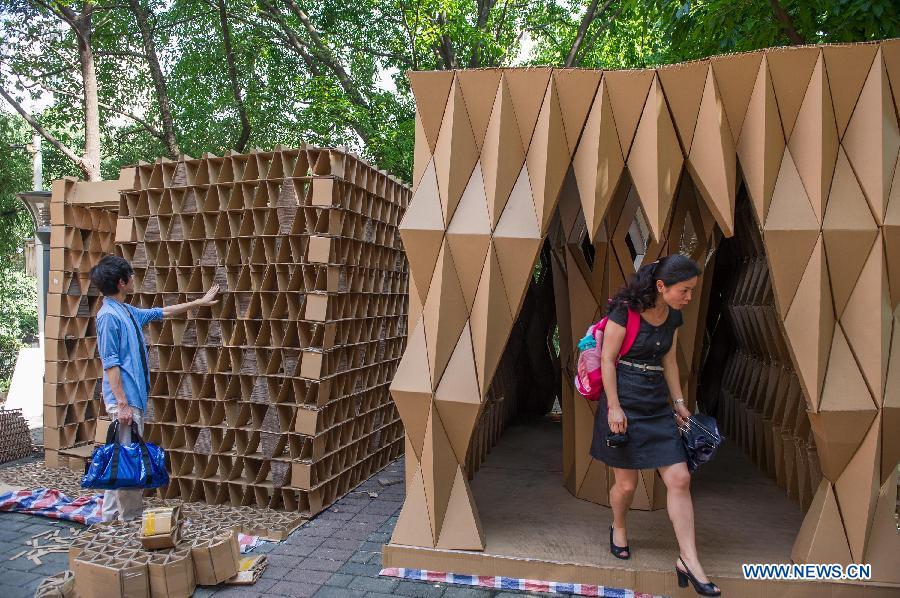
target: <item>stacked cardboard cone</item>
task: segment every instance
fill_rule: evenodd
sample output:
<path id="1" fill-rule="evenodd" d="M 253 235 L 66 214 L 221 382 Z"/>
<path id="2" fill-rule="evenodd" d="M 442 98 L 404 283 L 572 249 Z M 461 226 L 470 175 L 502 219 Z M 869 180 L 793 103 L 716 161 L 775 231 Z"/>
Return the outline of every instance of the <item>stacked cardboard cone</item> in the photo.
<path id="1" fill-rule="evenodd" d="M 133 188 L 122 193 L 116 235 L 117 250 L 135 266 L 135 305 L 147 307 L 168 305 L 197 298 L 214 283 L 222 290 L 219 303 L 182 318 L 151 324 L 148 333 L 153 384 L 148 409 L 148 438 L 168 450 L 171 482 L 163 491 L 165 498 L 281 508 L 314 515 L 402 452 L 402 428 L 387 389 L 405 346 L 407 267 L 397 228 L 410 196 L 407 187 L 342 150 L 307 148 L 142 164 L 137 168 Z"/>

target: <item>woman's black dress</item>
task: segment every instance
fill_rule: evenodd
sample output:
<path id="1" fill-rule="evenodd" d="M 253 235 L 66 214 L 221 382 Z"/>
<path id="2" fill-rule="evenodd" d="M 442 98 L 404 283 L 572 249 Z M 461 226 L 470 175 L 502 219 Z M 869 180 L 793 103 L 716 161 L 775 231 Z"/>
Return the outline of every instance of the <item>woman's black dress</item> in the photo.
<path id="1" fill-rule="evenodd" d="M 610 466 L 623 469 L 651 469 L 686 461 L 686 455 L 669 400 L 668 388 L 662 371 L 645 371 L 620 363 L 617 367 L 617 388 L 619 401 L 627 419 L 627 443 L 618 447 L 608 447 L 606 441 L 608 428 L 606 393 L 602 392 L 595 422 L 591 452 L 592 456 Z M 683 322 L 681 311 L 670 308 L 666 321 L 658 327 L 641 318 L 639 332 L 632 347 L 622 359 L 635 363 L 657 366 L 661 366 L 663 357 L 671 348 L 675 331 Z M 624 327 L 627 321 L 627 306 L 620 304 L 612 309 L 608 318 Z"/>

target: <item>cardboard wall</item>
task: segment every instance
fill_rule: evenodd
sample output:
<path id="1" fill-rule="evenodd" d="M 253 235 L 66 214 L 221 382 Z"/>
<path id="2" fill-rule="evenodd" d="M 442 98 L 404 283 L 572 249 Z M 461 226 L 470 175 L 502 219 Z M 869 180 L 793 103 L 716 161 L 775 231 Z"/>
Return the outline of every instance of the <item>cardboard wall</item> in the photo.
<path id="1" fill-rule="evenodd" d="M 417 104 L 413 201 L 399 229 L 410 259 L 410 349 L 405 353 L 391 390 L 409 435 L 407 500 L 392 541 L 399 544 L 467 549 L 485 546 L 465 472 L 469 443 L 523 299 L 543 238 L 557 238 L 556 265 L 566 272 L 556 299 L 559 316 L 564 292 L 590 298 L 599 306 L 633 269 L 627 237 L 638 209 L 649 231 L 648 257 L 679 250 L 688 230 L 690 252 L 705 256 L 721 236 L 734 236 L 736 194 L 741 181 L 746 186 L 768 258 L 778 325 L 785 337 L 791 367 L 799 380 L 823 474 L 795 548 L 795 560 L 812 559 L 825 544 L 845 543 L 844 561 L 864 559 L 879 497 L 900 456 L 896 427 L 900 413 L 900 351 L 893 325 L 900 296 L 900 135 L 897 112 L 900 83 L 900 40 L 875 43 L 768 50 L 646 70 L 598 71 L 541 68 L 409 73 Z M 579 490 L 579 475 L 603 495 L 604 468 L 580 459 L 579 423 L 593 416 L 564 382 L 562 393 L 574 422 L 565 426 L 569 487 Z M 695 337 L 706 306 L 702 297 L 693 303 L 680 338 L 679 361 L 688 391 L 699 344 Z M 571 245 L 581 225 L 605 267 L 584 269 Z M 591 303 L 570 301 L 570 331 L 583 331 L 596 315 Z M 656 481 L 644 479 L 647 507 L 657 502 Z"/>
<path id="2" fill-rule="evenodd" d="M 719 246 L 716 268 L 717 283 L 723 292 L 723 306 L 716 334 L 725 334 L 724 344 L 713 343 L 714 350 L 727 349 L 728 355 L 708 367 L 723 367 L 717 407 L 718 419 L 724 434 L 739 445 L 759 469 L 767 473 L 793 499 L 798 500 L 804 511 L 808 509 L 822 478 L 818 454 L 799 377 L 793 368 L 784 333 L 780 329 L 768 263 L 761 236 L 755 223 L 746 193 L 741 188 L 735 221 L 736 236 Z"/>
<path id="3" fill-rule="evenodd" d="M 89 283 L 88 274 L 90 270 L 103 255 L 114 251 L 116 212 L 111 203 L 118 200 L 118 181 L 105 182 L 99 193 L 92 194 L 95 184 L 79 182 L 69 178 L 53 182 L 51 200 L 51 234 L 50 267 L 45 330 L 44 425 L 45 460 L 49 467 L 65 466 L 68 457 L 59 454 L 78 445 L 86 445 L 94 441 L 97 418 L 104 414 L 101 395 L 102 366 L 98 357 L 94 316 L 100 306 L 100 292 Z M 76 203 L 76 197 L 81 197 L 82 203 Z"/>
<path id="4" fill-rule="evenodd" d="M 135 268 L 135 293 L 129 301 L 140 308 L 161 307 L 199 298 L 214 283 L 222 290 L 218 304 L 147 326 L 151 380 L 146 437 L 167 450 L 172 482 L 160 491 L 163 497 L 222 504 L 282 508 L 312 516 L 403 453 L 403 428 L 387 391 L 406 344 L 408 270 L 397 228 L 411 193 L 402 183 L 342 150 L 304 147 L 140 164 L 117 200 L 118 214 L 105 229 L 115 233 L 115 250 Z"/>

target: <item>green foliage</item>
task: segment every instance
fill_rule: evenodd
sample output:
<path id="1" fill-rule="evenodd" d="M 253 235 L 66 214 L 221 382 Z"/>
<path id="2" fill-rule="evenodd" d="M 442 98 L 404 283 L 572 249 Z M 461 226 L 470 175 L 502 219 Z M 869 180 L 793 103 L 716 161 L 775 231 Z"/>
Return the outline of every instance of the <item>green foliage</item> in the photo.
<path id="1" fill-rule="evenodd" d="M 21 270 L 11 267 L 1 267 L 0 272 L 0 392 L 8 390 L 19 350 L 36 342 L 38 333 L 36 279 L 27 275 Z"/>
<path id="2" fill-rule="evenodd" d="M 16 193 L 31 189 L 31 167 L 28 155 L 23 148 L 10 147 L 31 142 L 31 131 L 22 120 L 0 112 L 0 198 L 0 391 L 7 391 L 19 349 L 36 340 L 38 331 L 36 293 L 36 280 L 25 275 L 22 245 L 25 240 L 33 236 L 33 223 L 22 202 L 16 197 Z"/>

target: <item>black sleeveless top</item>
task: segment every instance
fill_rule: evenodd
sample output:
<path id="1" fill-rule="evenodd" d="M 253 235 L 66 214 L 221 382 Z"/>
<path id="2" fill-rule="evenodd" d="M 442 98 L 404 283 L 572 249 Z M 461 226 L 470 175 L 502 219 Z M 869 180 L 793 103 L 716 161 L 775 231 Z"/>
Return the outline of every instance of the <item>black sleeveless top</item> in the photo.
<path id="1" fill-rule="evenodd" d="M 662 358 L 671 348 L 676 329 L 683 324 L 683 316 L 680 310 L 669 308 L 667 319 L 659 326 L 654 326 L 641 317 L 639 332 L 632 347 L 623 358 L 628 361 L 655 366 L 661 365 Z M 627 304 L 620 303 L 613 307 L 609 314 L 610 320 L 624 327 L 627 325 L 628 309 Z"/>

